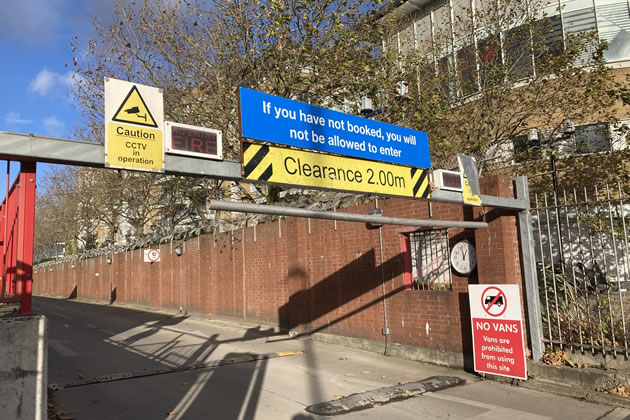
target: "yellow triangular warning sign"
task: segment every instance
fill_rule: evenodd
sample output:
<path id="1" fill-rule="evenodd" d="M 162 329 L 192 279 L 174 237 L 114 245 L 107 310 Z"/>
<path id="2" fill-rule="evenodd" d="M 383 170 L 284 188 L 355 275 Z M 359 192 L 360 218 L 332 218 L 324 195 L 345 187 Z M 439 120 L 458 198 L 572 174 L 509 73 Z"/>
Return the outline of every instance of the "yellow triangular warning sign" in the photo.
<path id="1" fill-rule="evenodd" d="M 131 89 L 122 103 L 112 118 L 113 121 L 122 122 L 157 128 L 158 127 L 152 115 L 135 85 Z"/>

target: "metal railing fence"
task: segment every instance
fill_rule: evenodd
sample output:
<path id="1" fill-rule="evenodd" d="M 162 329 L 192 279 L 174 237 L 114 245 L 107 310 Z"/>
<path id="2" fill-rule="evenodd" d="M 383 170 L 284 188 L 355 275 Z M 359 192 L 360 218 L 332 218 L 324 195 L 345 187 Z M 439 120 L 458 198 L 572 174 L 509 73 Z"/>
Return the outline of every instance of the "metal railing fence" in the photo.
<path id="1" fill-rule="evenodd" d="M 553 348 L 569 348 L 583 352 L 623 354 L 627 357 L 629 352 L 628 343 L 630 336 L 628 306 L 630 302 L 630 236 L 630 200 L 628 189 L 618 185 L 610 187 L 564 191 L 555 195 L 534 195 L 532 206 L 533 226 L 538 279 L 544 335 L 544 343 Z"/>
<path id="2" fill-rule="evenodd" d="M 413 288 L 420 290 L 450 290 L 452 286 L 449 257 L 449 250 L 448 229 L 434 229 L 423 231 L 413 232 L 409 234 L 412 269 L 412 274 Z"/>

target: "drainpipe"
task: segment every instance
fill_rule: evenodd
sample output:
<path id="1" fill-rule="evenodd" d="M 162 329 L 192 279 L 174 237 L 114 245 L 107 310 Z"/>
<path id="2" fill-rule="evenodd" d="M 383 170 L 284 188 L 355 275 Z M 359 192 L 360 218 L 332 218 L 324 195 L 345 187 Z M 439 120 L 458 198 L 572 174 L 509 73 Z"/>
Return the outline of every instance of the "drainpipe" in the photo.
<path id="1" fill-rule="evenodd" d="M 385 343 L 384 354 L 387 355 L 387 350 L 389 339 L 388 317 L 387 312 L 387 307 L 385 285 L 384 261 L 383 248 L 382 227 L 382 223 L 378 225 L 379 233 L 380 256 L 381 274 L 381 284 L 382 288 L 383 304 L 383 308 L 384 322 L 383 326 L 382 333 L 385 337 Z M 370 212 L 370 215 L 376 215 L 383 216 L 383 210 L 378 207 L 378 199 L 375 199 L 375 209 Z"/>
<path id="2" fill-rule="evenodd" d="M 182 301 L 182 267 L 181 258 L 178 258 L 179 264 L 179 313 L 181 314 L 183 310 Z M 181 257 L 183 253 L 183 248 L 181 244 L 180 244 L 175 247 L 175 252 L 178 257 Z"/>

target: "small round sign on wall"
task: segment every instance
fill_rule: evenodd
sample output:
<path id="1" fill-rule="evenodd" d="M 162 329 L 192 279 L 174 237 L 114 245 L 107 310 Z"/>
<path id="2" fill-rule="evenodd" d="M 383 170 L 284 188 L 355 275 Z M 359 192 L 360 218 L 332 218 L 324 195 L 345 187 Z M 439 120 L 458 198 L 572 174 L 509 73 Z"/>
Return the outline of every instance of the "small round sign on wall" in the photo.
<path id="1" fill-rule="evenodd" d="M 148 250 L 144 250 L 144 262 L 148 262 L 152 263 L 161 261 L 160 260 L 160 253 L 159 249 L 146 249 Z"/>

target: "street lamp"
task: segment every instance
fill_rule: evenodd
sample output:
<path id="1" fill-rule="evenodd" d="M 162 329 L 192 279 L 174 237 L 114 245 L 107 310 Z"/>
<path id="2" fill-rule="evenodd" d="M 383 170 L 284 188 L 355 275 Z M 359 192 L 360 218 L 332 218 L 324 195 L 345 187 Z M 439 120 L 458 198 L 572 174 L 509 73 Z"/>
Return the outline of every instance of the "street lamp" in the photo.
<path id="1" fill-rule="evenodd" d="M 549 136 L 547 140 L 543 141 L 539 141 L 539 131 L 537 128 L 533 128 L 528 131 L 528 140 L 530 144 L 541 145 L 549 145 L 552 151 L 550 157 L 550 166 L 552 177 L 552 181 L 554 197 L 554 205 L 558 206 L 558 191 L 557 178 L 556 155 L 554 148 L 554 144 L 553 131 Z M 575 132 L 575 124 L 573 120 L 569 118 L 567 118 L 562 121 L 561 125 L 564 136 L 568 136 L 570 138 Z M 560 137 L 563 139 L 567 137 Z"/>

